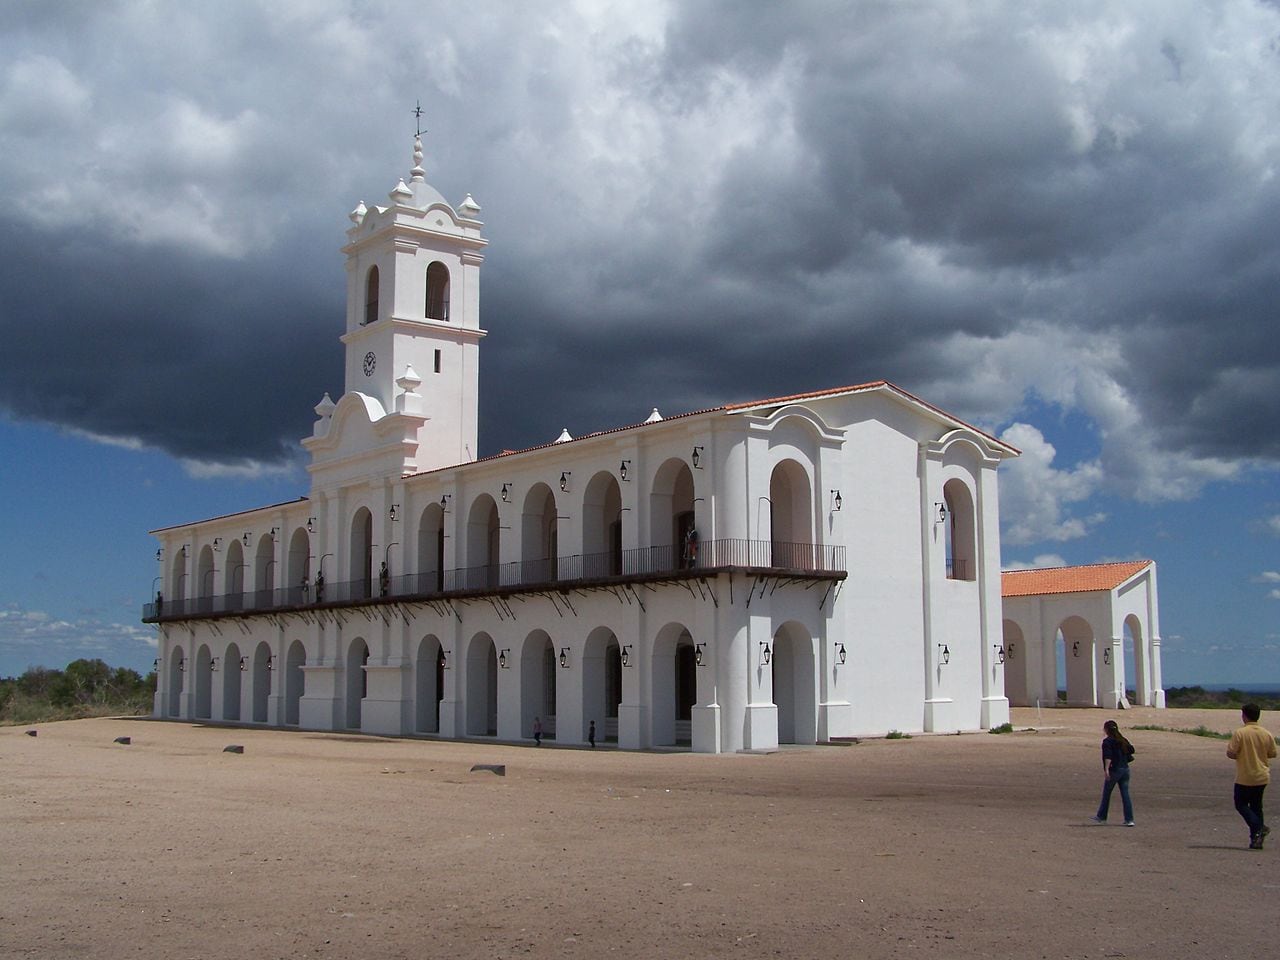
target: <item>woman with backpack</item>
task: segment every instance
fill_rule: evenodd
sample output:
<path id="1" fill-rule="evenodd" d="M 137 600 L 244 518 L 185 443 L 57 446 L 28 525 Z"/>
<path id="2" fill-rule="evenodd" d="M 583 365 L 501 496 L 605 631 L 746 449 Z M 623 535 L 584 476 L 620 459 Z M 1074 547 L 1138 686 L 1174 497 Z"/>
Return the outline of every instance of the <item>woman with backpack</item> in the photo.
<path id="1" fill-rule="evenodd" d="M 1129 764 L 1134 755 L 1134 749 L 1128 740 L 1120 733 L 1117 723 L 1109 719 L 1104 725 L 1105 736 L 1102 742 L 1102 762 L 1104 773 L 1104 782 L 1102 796 L 1098 812 L 1090 821 L 1100 824 L 1106 823 L 1112 791 L 1118 785 L 1121 795 L 1125 826 L 1131 827 L 1135 826 L 1129 788 L 1130 773 Z"/>

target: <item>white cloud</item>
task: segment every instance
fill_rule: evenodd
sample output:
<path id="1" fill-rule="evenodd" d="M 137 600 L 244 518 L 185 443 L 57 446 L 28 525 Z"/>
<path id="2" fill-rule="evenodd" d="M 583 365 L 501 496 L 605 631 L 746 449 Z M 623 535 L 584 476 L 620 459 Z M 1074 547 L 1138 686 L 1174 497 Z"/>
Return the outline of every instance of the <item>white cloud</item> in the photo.
<path id="1" fill-rule="evenodd" d="M 223 463 L 185 458 L 179 461 L 183 469 L 192 479 L 229 479 L 256 480 L 268 478 L 283 478 L 292 475 L 297 468 L 293 463 L 275 464 L 248 459 Z"/>
<path id="2" fill-rule="evenodd" d="M 10 604 L 0 611 L 0 662 L 7 665 L 0 673 L 21 673 L 26 667 L 39 666 L 60 669 L 73 660 L 83 658 L 101 658 L 114 667 L 144 660 L 158 645 L 155 628 L 137 624 L 123 624 L 87 617 L 70 620 L 56 618 L 43 611 L 27 609 L 18 604 Z"/>
<path id="3" fill-rule="evenodd" d="M 1004 431 L 1001 438 L 1022 450 L 1022 456 L 1001 466 L 1000 495 L 1000 514 L 1005 528 L 1003 542 L 1016 545 L 1046 541 L 1066 541 L 1081 538 L 1089 532 L 1091 520 L 1096 524 L 1098 515 L 1085 519 L 1068 514 L 1068 505 L 1085 500 L 1098 490 L 1102 473 L 1097 463 L 1085 463 L 1066 470 L 1059 470 L 1052 465 L 1057 451 L 1034 426 L 1017 422 Z"/>
<path id="4" fill-rule="evenodd" d="M 1280 583 L 1280 572 L 1272 571 L 1265 571 L 1252 579 L 1254 583 Z"/>
<path id="5" fill-rule="evenodd" d="M 1008 560 L 1004 561 L 1002 565 L 1004 570 L 1041 569 L 1063 567 L 1068 565 L 1065 559 L 1059 555 L 1050 553 L 1038 554 L 1030 561 Z"/>

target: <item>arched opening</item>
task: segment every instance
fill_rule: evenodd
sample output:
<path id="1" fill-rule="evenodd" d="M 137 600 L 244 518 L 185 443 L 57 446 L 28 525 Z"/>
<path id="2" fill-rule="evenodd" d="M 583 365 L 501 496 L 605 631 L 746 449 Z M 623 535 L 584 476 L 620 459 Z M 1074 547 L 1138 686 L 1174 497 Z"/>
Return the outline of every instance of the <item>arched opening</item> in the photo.
<path id="1" fill-rule="evenodd" d="M 497 661 L 494 643 L 488 634 L 483 632 L 474 636 L 468 648 L 466 663 L 466 733 L 471 736 L 497 736 Z"/>
<path id="2" fill-rule="evenodd" d="M 440 705 L 443 698 L 443 672 L 440 641 L 433 635 L 426 635 L 419 643 L 414 662 L 415 706 L 415 731 L 422 733 L 439 733 Z"/>
<path id="3" fill-rule="evenodd" d="M 1065 704 L 1071 706 L 1091 706 L 1096 704 L 1096 673 L 1094 663 L 1094 632 L 1088 622 L 1078 616 L 1067 617 L 1060 625 L 1055 636 L 1056 659 L 1059 699 L 1065 694 Z M 1065 677 L 1065 688 L 1062 684 Z"/>
<path id="4" fill-rule="evenodd" d="M 947 514 L 944 524 L 947 579 L 974 581 L 977 577 L 976 548 L 976 532 L 973 499 L 968 486 L 960 479 L 951 479 L 944 484 L 943 493 Z"/>
<path id="5" fill-rule="evenodd" d="M 656 571 L 693 567 L 697 562 L 697 534 L 694 523 L 694 488 L 691 468 L 682 460 L 673 458 L 663 463 L 655 473 L 653 489 L 650 495 L 650 560 L 646 566 L 648 571 Z"/>
<path id="6" fill-rule="evenodd" d="M 1123 625 L 1122 646 L 1125 671 L 1124 675 L 1126 696 L 1131 704 L 1150 705 L 1148 693 L 1149 685 L 1146 675 L 1146 659 L 1144 655 L 1144 636 L 1142 624 L 1138 617 L 1131 614 L 1125 618 Z"/>
<path id="7" fill-rule="evenodd" d="M 619 642 L 613 631 L 606 627 L 598 627 L 589 634 L 582 655 L 583 687 L 582 738 L 587 739 L 591 720 L 596 722 L 596 738 L 600 742 L 617 740 L 618 714 L 622 696 L 622 673 Z"/>
<path id="8" fill-rule="evenodd" d="M 772 645 L 772 698 L 777 709 L 778 743 L 812 744 L 816 742 L 817 725 L 816 662 L 814 643 L 807 630 L 799 623 L 786 623 L 774 634 Z"/>
<path id="9" fill-rule="evenodd" d="M 350 564 L 349 579 L 352 599 L 366 599 L 372 596 L 373 558 L 372 540 L 373 530 L 373 519 L 369 508 L 362 507 L 353 515 L 350 531 Z"/>
<path id="10" fill-rule="evenodd" d="M 379 316 L 379 291 L 380 285 L 378 268 L 375 264 L 368 270 L 365 289 L 365 307 L 363 325 L 375 323 Z"/>
<path id="11" fill-rule="evenodd" d="M 433 593 L 442 592 L 444 588 L 444 515 L 442 506 L 438 503 L 433 503 L 422 511 L 418 527 L 417 549 L 418 593 Z"/>
<path id="12" fill-rule="evenodd" d="M 286 725 L 300 725 L 300 702 L 305 693 L 305 674 L 306 652 L 302 641 L 294 640 L 289 646 L 286 658 L 284 697 L 284 721 Z"/>
<path id="13" fill-rule="evenodd" d="M 171 571 L 169 585 L 172 592 L 170 599 L 174 601 L 181 601 L 186 599 L 187 595 L 186 548 L 184 547 L 175 552 L 171 565 Z"/>
<path id="14" fill-rule="evenodd" d="M 1003 632 L 1002 643 L 1005 653 L 1004 674 L 1005 694 L 1011 705 L 1024 706 L 1029 704 L 1028 683 L 1028 652 L 1023 632 L 1019 625 L 1012 620 L 1004 619 L 1003 624 Z"/>
<path id="15" fill-rule="evenodd" d="M 544 738 L 555 738 L 557 709 L 557 670 L 556 651 L 548 634 L 541 630 L 534 630 L 526 637 L 519 654 L 520 676 L 521 736 L 532 739 L 534 718 L 540 718 Z"/>
<path id="16" fill-rule="evenodd" d="M 471 589 L 493 588 L 499 585 L 500 535 L 499 516 L 496 504 L 491 496 L 485 494 L 478 497 L 472 506 L 468 517 L 467 532 L 466 586 Z"/>
<path id="17" fill-rule="evenodd" d="M 235 722 L 240 721 L 240 704 L 243 673 L 240 662 L 241 654 L 237 643 L 231 643 L 227 647 L 221 662 L 222 682 L 222 719 Z"/>
<path id="18" fill-rule="evenodd" d="M 259 539 L 255 555 L 255 606 L 261 608 L 273 605 L 273 598 L 275 583 L 275 537 L 268 533 Z"/>
<path id="19" fill-rule="evenodd" d="M 600 471 L 591 478 L 585 490 L 582 517 L 584 577 L 616 576 L 622 572 L 622 544 L 621 525 L 622 513 L 620 485 L 616 477 L 609 471 Z"/>
<path id="20" fill-rule="evenodd" d="M 253 670 L 252 689 L 252 720 L 256 723 L 267 723 L 272 670 L 273 664 L 269 645 L 265 642 L 260 642 L 255 649 L 252 665 Z"/>
<path id="21" fill-rule="evenodd" d="M 304 527 L 297 527 L 290 536 L 285 579 L 284 581 L 290 603 L 304 603 L 310 601 L 310 537 Z"/>
<path id="22" fill-rule="evenodd" d="M 211 719 L 212 663 L 212 653 L 207 645 L 201 644 L 196 652 L 194 666 L 195 688 L 194 718 L 199 719 Z M 193 664 L 188 664 L 188 670 L 192 668 Z"/>
<path id="23" fill-rule="evenodd" d="M 426 287 L 425 318 L 443 321 L 449 321 L 450 277 L 448 269 L 442 262 L 434 261 L 428 267 L 426 273 Z"/>
<path id="24" fill-rule="evenodd" d="M 558 512 L 555 499 L 549 486 L 544 483 L 537 483 L 532 486 L 524 498 L 521 521 L 521 569 L 520 578 L 522 583 L 544 583 L 557 579 L 558 569 Z"/>
<path id="25" fill-rule="evenodd" d="M 167 716 L 177 718 L 181 716 L 181 697 L 186 664 L 184 652 L 182 646 L 176 646 L 171 650 L 167 667 L 168 679 L 168 687 Z"/>
<path id="26" fill-rule="evenodd" d="M 690 745 L 692 741 L 692 709 L 697 699 L 696 650 L 691 634 L 682 624 L 667 625 L 659 633 L 654 643 L 651 684 L 653 704 L 652 713 L 652 733 L 654 746 L 683 744 Z"/>
<path id="27" fill-rule="evenodd" d="M 240 538 L 232 537 L 227 549 L 224 563 L 223 610 L 238 610 L 242 608 L 245 585 L 245 571 L 247 567 Z"/>
<path id="28" fill-rule="evenodd" d="M 789 569 L 809 569 L 814 566 L 813 505 L 812 485 L 803 466 L 794 460 L 781 460 L 774 468 L 770 477 L 769 514 L 771 565 Z"/>
<path id="29" fill-rule="evenodd" d="M 360 729 L 362 722 L 362 701 L 367 695 L 367 673 L 365 669 L 369 659 L 369 650 L 366 642 L 360 638 L 355 638 L 350 644 L 345 662 L 346 668 L 346 726 L 350 729 Z"/>
<path id="30" fill-rule="evenodd" d="M 203 613 L 209 613 L 213 608 L 212 599 L 215 587 L 214 580 L 216 574 L 213 551 L 209 545 L 205 545 L 200 551 L 197 566 L 197 586 L 198 596 L 197 611 Z"/>

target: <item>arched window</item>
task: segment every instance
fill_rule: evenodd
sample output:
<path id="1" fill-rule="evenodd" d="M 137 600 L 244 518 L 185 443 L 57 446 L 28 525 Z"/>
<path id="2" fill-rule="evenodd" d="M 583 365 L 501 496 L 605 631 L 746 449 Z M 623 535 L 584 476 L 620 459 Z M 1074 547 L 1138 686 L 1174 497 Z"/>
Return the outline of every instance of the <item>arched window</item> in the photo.
<path id="1" fill-rule="evenodd" d="M 436 261 L 429 265 L 426 274 L 426 299 L 425 314 L 426 318 L 444 321 L 449 321 L 449 288 L 450 282 L 449 271 L 443 263 Z"/>
<path id="2" fill-rule="evenodd" d="M 957 478 L 946 482 L 943 489 L 944 500 L 947 513 L 944 528 L 947 574 L 948 579 L 973 581 L 977 579 L 975 513 L 972 497 L 967 486 Z"/>
<path id="3" fill-rule="evenodd" d="M 367 325 L 376 321 L 379 316 L 379 271 L 377 265 L 371 267 L 367 275 L 364 319 L 363 323 Z"/>

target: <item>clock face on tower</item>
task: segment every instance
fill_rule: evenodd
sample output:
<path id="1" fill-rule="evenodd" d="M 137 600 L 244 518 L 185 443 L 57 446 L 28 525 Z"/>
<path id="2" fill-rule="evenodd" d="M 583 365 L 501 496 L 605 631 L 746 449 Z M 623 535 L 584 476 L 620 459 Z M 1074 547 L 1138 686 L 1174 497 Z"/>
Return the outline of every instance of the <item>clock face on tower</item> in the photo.
<path id="1" fill-rule="evenodd" d="M 376 366 L 376 355 L 371 351 L 366 353 L 363 359 L 363 371 L 367 377 L 372 376 Z"/>

